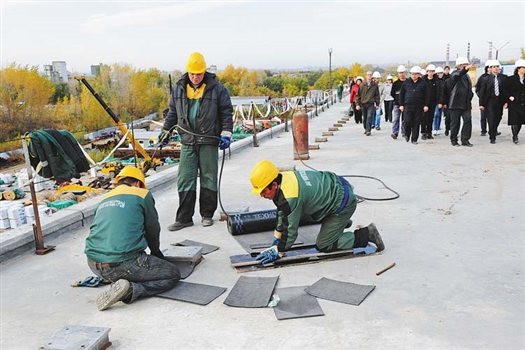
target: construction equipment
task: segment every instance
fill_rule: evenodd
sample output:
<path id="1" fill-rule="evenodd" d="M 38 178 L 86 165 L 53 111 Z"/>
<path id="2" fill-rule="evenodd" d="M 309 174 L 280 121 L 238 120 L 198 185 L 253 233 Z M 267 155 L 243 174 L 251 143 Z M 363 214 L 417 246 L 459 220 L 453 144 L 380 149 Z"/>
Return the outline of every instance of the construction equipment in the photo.
<path id="1" fill-rule="evenodd" d="M 81 82 L 82 82 L 110 116 L 114 122 L 117 128 L 122 134 L 127 136 L 128 141 L 132 144 L 134 149 L 143 157 L 142 163 L 138 164 L 138 168 L 142 170 L 144 174 L 151 168 L 155 169 L 157 166 L 163 164 L 159 159 L 153 158 L 149 155 L 135 138 L 134 139 L 133 133 L 128 132 L 127 128 L 100 96 L 87 81 L 84 76 L 76 76 L 73 78 Z M 123 167 L 120 163 L 113 163 L 111 164 L 105 164 L 101 170 L 105 173 L 109 173 L 116 177 Z"/>

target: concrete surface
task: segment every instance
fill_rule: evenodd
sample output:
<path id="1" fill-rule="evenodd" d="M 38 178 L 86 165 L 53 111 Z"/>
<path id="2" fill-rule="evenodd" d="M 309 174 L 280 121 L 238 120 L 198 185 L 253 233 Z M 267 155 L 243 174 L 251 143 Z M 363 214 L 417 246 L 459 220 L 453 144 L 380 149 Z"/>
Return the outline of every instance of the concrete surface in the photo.
<path id="1" fill-rule="evenodd" d="M 497 145 L 490 145 L 488 138 L 479 136 L 479 112 L 474 112 L 472 148 L 453 147 L 444 135 L 415 145 L 390 138 L 390 123 L 382 122 L 382 130 L 365 137 L 361 124 L 347 123 L 316 150 L 312 150 L 307 165 L 319 170 L 330 170 L 342 175 L 365 175 L 377 177 L 401 194 L 399 200 L 360 203 L 353 219 L 355 225 L 376 222 L 386 244 L 386 250 L 379 255 L 248 273 L 248 276 L 280 276 L 277 287 L 311 285 L 322 277 L 378 286 L 359 307 L 319 299 L 326 316 L 282 321 L 278 321 L 272 309 L 241 309 L 228 307 L 222 303 L 239 277 L 229 264 L 229 256 L 245 253 L 227 231 L 226 223 L 216 220 L 214 226 L 202 228 L 198 213 L 194 218 L 196 225 L 177 232 L 167 232 L 166 227 L 173 222 L 178 200 L 175 184 L 153 190 L 163 229 L 161 239 L 162 249 L 185 238 L 220 246 L 219 250 L 207 255 L 187 281 L 227 287 L 228 291 L 206 307 L 157 297 L 137 301 L 131 305 L 118 304 L 103 312 L 97 310 L 93 300 L 105 288 L 71 288 L 70 284 L 91 274 L 83 252 L 88 225 L 49 240 L 45 244 L 56 245 L 56 250 L 44 256 L 27 253 L 0 264 L 1 349 L 36 349 L 65 325 L 111 327 L 109 337 L 114 349 L 251 349 L 260 347 L 277 349 L 525 349 L 524 247 L 525 215 L 525 133 L 521 134 L 522 144 L 512 144 L 510 128 L 503 122 Z M 270 159 L 278 165 L 307 169 L 300 161 L 292 161 L 292 135 L 289 131 L 261 140 L 259 147 L 242 149 L 225 161 L 221 192 L 222 202 L 230 208 L 249 205 L 251 210 L 274 208 L 272 202 L 251 194 L 249 176 L 252 167 L 261 159 Z M 310 120 L 310 143 L 340 119 L 349 103 L 337 103 L 319 116 Z M 380 183 L 365 179 L 350 178 L 356 193 L 368 197 L 390 197 Z M 395 267 L 379 276 L 374 274 L 394 262 Z"/>

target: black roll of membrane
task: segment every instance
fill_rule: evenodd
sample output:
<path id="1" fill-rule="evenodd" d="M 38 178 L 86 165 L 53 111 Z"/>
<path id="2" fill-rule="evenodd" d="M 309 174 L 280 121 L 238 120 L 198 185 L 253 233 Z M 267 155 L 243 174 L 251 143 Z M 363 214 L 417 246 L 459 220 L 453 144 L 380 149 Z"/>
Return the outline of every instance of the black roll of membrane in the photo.
<path id="1" fill-rule="evenodd" d="M 249 212 L 244 212 L 228 215 L 227 225 L 229 233 L 233 235 L 238 235 L 268 231 L 271 231 L 275 229 L 277 217 L 277 210 L 273 209 L 274 210 L 268 210 Z"/>

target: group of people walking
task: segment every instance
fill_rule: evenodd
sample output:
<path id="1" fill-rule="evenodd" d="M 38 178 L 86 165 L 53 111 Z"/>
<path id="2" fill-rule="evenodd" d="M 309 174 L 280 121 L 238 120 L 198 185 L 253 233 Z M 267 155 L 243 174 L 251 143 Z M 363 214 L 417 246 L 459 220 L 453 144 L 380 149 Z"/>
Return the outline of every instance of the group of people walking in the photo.
<path id="1" fill-rule="evenodd" d="M 350 89 L 350 115 L 355 117 L 355 122 L 363 124 L 365 136 L 370 136 L 373 130 L 380 130 L 381 115 L 385 116 L 385 121 L 392 122 L 392 138 L 397 139 L 400 133 L 407 142 L 417 145 L 420 133 L 422 140 L 432 139 L 440 133 L 442 116 L 445 122 L 445 136 L 450 136 L 451 145 L 472 147 L 470 140 L 472 133 L 472 99 L 475 92 L 479 98 L 479 106 L 481 114 L 481 136 L 487 136 L 487 125 L 490 144 L 495 144 L 497 136 L 501 134 L 498 130 L 504 109 L 508 108 L 508 123 L 511 127 L 513 142 L 517 144 L 519 131 L 525 122 L 525 60 L 520 59 L 515 62 L 515 68 L 513 76 L 507 76 L 501 73 L 501 64 L 496 60 L 488 60 L 485 64 L 485 73 L 479 77 L 473 92 L 472 82 L 468 72 L 473 66 L 466 57 L 458 57 L 455 62 L 456 66 L 452 73 L 449 66 L 443 68 L 430 64 L 424 69 L 416 65 L 410 69 L 408 79 L 406 66 L 400 65 L 397 69 L 397 79 L 390 75 L 386 76 L 386 83 L 381 83 L 381 73 L 368 71 L 365 78 L 358 76 L 353 79 Z"/>

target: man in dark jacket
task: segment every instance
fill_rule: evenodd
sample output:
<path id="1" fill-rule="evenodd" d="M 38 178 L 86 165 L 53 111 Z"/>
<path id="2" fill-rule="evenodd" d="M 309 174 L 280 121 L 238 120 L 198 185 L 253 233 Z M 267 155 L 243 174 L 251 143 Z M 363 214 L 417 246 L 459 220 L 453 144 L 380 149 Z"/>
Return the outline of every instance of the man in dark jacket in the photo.
<path id="1" fill-rule="evenodd" d="M 486 76 L 478 94 L 479 96 L 479 106 L 482 113 L 483 111 L 486 117 L 489 129 L 489 138 L 491 144 L 495 144 L 498 133 L 497 129 L 498 129 L 503 114 L 503 110 L 505 106 L 505 100 L 503 94 L 502 87 L 507 76 L 500 73 L 500 65 L 498 60 L 490 60 L 490 67 L 491 74 Z"/>
<path id="2" fill-rule="evenodd" d="M 475 90 L 476 94 L 480 97 L 481 91 L 484 90 L 484 86 L 486 83 L 487 79 L 492 73 L 492 69 L 491 65 L 494 60 L 487 60 L 485 63 L 485 71 L 478 79 L 475 86 Z M 486 113 L 485 109 L 480 105 L 480 120 L 481 132 L 481 136 L 486 136 L 487 132 L 487 124 Z"/>
<path id="3" fill-rule="evenodd" d="M 428 111 L 424 113 L 423 118 L 421 125 L 421 130 L 422 140 L 429 139 L 433 139 L 432 132 L 433 119 L 438 101 L 440 101 L 440 93 L 441 89 L 440 86 L 441 82 L 435 74 L 436 68 L 434 64 L 429 64 L 426 69 L 427 74 L 422 78 L 425 82 L 426 86 L 426 101 L 425 105 L 428 107 Z"/>
<path id="4" fill-rule="evenodd" d="M 403 114 L 399 107 L 399 96 L 401 89 L 402 84 L 406 81 L 406 67 L 403 65 L 399 65 L 397 69 L 398 79 L 392 84 L 391 95 L 394 99 L 393 116 L 392 132 L 391 136 L 393 139 L 397 139 L 399 132 L 400 127 L 401 129 L 401 133 L 404 138 L 405 136 L 405 131 L 403 121 Z"/>
<path id="5" fill-rule="evenodd" d="M 98 276 L 113 282 L 109 289 L 103 292 L 97 297 L 96 304 L 100 311 L 107 309 L 117 302 L 122 301 L 127 304 L 131 303 L 139 298 L 151 296 L 173 288 L 180 278 L 180 273 L 177 267 L 168 261 L 164 260 L 164 256 L 160 249 L 160 227 L 154 200 L 151 193 L 146 189 L 144 173 L 136 167 L 125 166 L 115 179 L 117 187 L 104 196 L 98 207 L 86 241 L 85 251 L 90 269 Z M 146 254 L 145 248 L 150 248 L 151 255 Z"/>
<path id="6" fill-rule="evenodd" d="M 450 134 L 451 144 L 454 146 L 459 146 L 458 139 L 458 134 L 460 130 L 461 118 L 463 121 L 463 125 L 461 129 L 461 146 L 473 147 L 469 141 L 471 137 L 472 129 L 472 119 L 471 112 L 472 106 L 471 101 L 473 97 L 471 77 L 467 74 L 469 69 L 473 67 L 465 57 L 457 57 L 456 64 L 457 69 L 453 72 L 445 84 L 445 102 L 448 107 L 451 125 Z"/>
<path id="7" fill-rule="evenodd" d="M 401 88 L 399 100 L 400 106 L 400 110 L 404 113 L 405 137 L 407 143 L 411 138 L 412 144 L 417 144 L 419 133 L 420 124 L 424 113 L 428 112 L 427 100 L 426 83 L 420 77 L 421 68 L 419 66 L 415 66 L 410 69 L 411 77 L 404 82 Z"/>
<path id="8" fill-rule="evenodd" d="M 378 86 L 372 79 L 372 72 L 368 71 L 366 74 L 366 81 L 361 84 L 359 88 L 358 92 L 356 96 L 356 109 L 362 111 L 363 119 L 363 125 L 365 129 L 365 134 L 370 137 L 371 133 L 372 119 L 380 105 L 380 95 Z"/>
<path id="9" fill-rule="evenodd" d="M 213 222 L 212 218 L 217 207 L 218 145 L 222 150 L 230 146 L 233 126 L 233 109 L 229 93 L 225 87 L 217 81 L 214 74 L 206 72 L 206 63 L 203 56 L 196 52 L 190 55 L 186 67 L 187 71 L 177 83 L 171 93 L 170 108 L 163 127 L 163 134 L 159 139 L 164 138 L 177 124 L 182 144 L 177 181 L 179 202 L 175 223 L 168 226 L 168 230 L 175 231 L 193 225 L 193 217 L 196 200 L 196 191 L 197 175 L 200 174 L 200 194 L 199 201 L 202 226 L 211 226 Z"/>
<path id="10" fill-rule="evenodd" d="M 283 256 L 285 251 L 289 250 L 297 239 L 299 224 L 302 218 L 307 218 L 312 221 L 321 223 L 321 228 L 316 240 L 316 247 L 319 251 L 326 252 L 367 247 L 369 241 L 374 243 L 378 251 L 382 251 L 385 247 L 381 236 L 373 223 L 353 231 L 344 231 L 357 206 L 357 199 L 353 192 L 352 186 L 343 178 L 331 172 L 319 171 L 280 171 L 273 163 L 267 160 L 262 160 L 253 169 L 250 176 L 252 187 L 252 193 L 257 194 L 264 198 L 272 200 L 277 207 L 277 221 L 272 246 L 261 253 L 257 258 L 264 264 L 269 263 Z"/>

